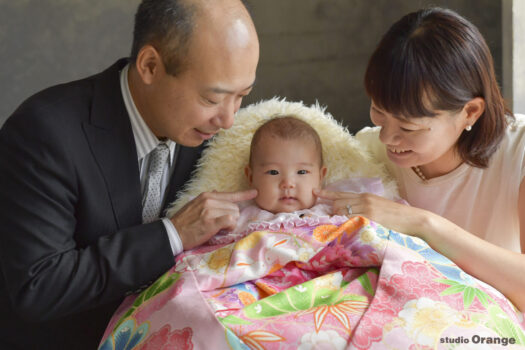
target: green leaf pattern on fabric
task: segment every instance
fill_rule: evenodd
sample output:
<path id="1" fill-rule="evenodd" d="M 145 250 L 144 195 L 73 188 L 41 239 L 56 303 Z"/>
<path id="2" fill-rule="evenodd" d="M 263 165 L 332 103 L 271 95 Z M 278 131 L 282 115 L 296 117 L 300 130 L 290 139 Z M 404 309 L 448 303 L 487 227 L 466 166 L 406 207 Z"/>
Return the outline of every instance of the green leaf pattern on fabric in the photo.
<path id="1" fill-rule="evenodd" d="M 118 327 L 124 320 L 130 316 L 143 304 L 157 295 L 161 293 L 171 287 L 180 278 L 181 274 L 176 272 L 168 271 L 158 279 L 149 287 L 139 294 L 132 305 L 124 314 L 117 323 L 115 327 Z"/>
<path id="2" fill-rule="evenodd" d="M 266 318 L 290 313 L 294 312 L 307 310 L 324 305 L 330 306 L 339 304 L 348 301 L 359 301 L 366 302 L 367 298 L 365 296 L 353 294 L 344 294 L 344 288 L 348 283 L 342 281 L 342 276 L 340 272 L 328 274 L 290 288 L 280 293 L 267 297 L 248 306 L 244 309 L 244 313 L 248 318 L 257 319 Z"/>
<path id="3" fill-rule="evenodd" d="M 509 319 L 506 313 L 497 305 L 490 305 L 488 310 L 490 317 L 490 322 L 488 326 L 494 330 L 500 337 L 513 338 L 516 340 L 516 344 L 521 345 L 525 345 L 525 335 L 523 331 L 513 321 Z"/>
<path id="4" fill-rule="evenodd" d="M 482 290 L 456 281 L 445 279 L 439 279 L 435 281 L 451 286 L 441 293 L 442 296 L 463 293 L 463 298 L 464 308 L 468 309 L 476 297 L 484 307 L 488 310 L 488 314 L 490 318 L 486 325 L 489 328 L 495 331 L 500 337 L 513 338 L 516 340 L 516 344 L 521 345 L 525 345 L 525 334 L 519 326 L 515 324 L 494 300 L 486 293 Z"/>
<path id="5" fill-rule="evenodd" d="M 373 287 L 369 277 L 368 277 L 367 273 L 365 273 L 358 277 L 358 280 L 367 293 L 368 293 L 372 296 L 376 295 L 375 294 L 375 291 Z M 367 271 L 370 272 L 377 274 L 379 273 L 377 268 L 372 268 Z"/>

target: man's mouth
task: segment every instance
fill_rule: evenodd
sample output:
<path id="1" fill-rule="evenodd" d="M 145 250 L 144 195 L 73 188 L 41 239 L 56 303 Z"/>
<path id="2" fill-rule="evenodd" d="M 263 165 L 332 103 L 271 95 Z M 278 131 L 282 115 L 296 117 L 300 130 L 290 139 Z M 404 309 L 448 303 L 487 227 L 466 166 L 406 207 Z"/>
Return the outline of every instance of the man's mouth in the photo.
<path id="1" fill-rule="evenodd" d="M 215 135 L 218 131 L 216 131 L 218 130 L 209 132 L 198 130 L 200 129 L 193 129 L 204 139 L 209 139 Z"/>

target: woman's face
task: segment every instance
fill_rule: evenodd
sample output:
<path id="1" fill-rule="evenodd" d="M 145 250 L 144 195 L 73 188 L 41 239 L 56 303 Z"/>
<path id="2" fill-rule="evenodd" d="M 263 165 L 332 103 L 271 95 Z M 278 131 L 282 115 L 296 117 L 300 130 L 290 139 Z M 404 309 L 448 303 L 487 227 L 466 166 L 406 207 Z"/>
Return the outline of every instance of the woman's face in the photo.
<path id="1" fill-rule="evenodd" d="M 456 151 L 456 144 L 467 123 L 465 109 L 456 113 L 445 111 L 434 111 L 438 114 L 433 117 L 412 118 L 408 119 L 401 116 L 396 116 L 376 106 L 372 100 L 370 111 L 371 122 L 375 125 L 381 127 L 379 139 L 386 147 L 388 156 L 391 161 L 400 167 L 406 168 L 420 166 L 428 176 L 433 177 L 448 173 L 460 165 L 462 161 Z"/>

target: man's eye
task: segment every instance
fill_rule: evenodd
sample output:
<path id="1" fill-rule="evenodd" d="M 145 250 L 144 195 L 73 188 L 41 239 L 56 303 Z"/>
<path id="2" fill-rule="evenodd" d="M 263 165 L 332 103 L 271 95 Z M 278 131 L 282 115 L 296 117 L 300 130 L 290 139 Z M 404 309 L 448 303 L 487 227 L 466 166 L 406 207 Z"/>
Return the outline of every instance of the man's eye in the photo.
<path id="1" fill-rule="evenodd" d="M 301 175 L 308 174 L 308 171 L 306 170 L 299 170 L 297 173 Z"/>
<path id="2" fill-rule="evenodd" d="M 206 104 L 213 105 L 217 105 L 219 102 L 213 100 L 205 97 L 203 96 L 201 96 L 203 100 Z"/>
<path id="3" fill-rule="evenodd" d="M 416 130 L 407 129 L 402 127 L 400 129 L 404 132 L 408 133 L 416 131 Z"/>
<path id="4" fill-rule="evenodd" d="M 269 170 L 265 173 L 267 174 L 272 175 L 277 175 L 280 173 L 276 170 Z"/>

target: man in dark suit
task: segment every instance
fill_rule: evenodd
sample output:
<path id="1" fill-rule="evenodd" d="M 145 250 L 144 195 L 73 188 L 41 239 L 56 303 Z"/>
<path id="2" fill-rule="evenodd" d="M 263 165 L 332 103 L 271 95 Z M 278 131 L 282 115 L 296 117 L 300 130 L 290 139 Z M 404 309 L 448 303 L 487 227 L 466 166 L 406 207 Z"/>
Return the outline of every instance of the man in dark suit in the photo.
<path id="1" fill-rule="evenodd" d="M 257 36 L 250 16 L 240 0 L 143 0 L 136 14 L 133 47 L 130 59 L 120 60 L 100 74 L 78 81 L 49 88 L 26 100 L 6 122 L 0 133 L 0 349 L 95 349 L 112 314 L 125 295 L 141 290 L 173 265 L 174 255 L 203 243 L 221 229 L 234 226 L 238 216 L 236 202 L 253 198 L 257 192 L 207 193 L 196 198 L 171 218 L 164 218 L 161 211 L 148 218 L 145 208 L 150 176 L 148 172 L 154 151 L 160 144 L 169 150 L 159 182 L 160 203 L 169 204 L 189 177 L 200 154 L 202 144 L 222 128 L 230 128 L 243 96 L 250 92 L 254 83 L 259 51 Z"/>

